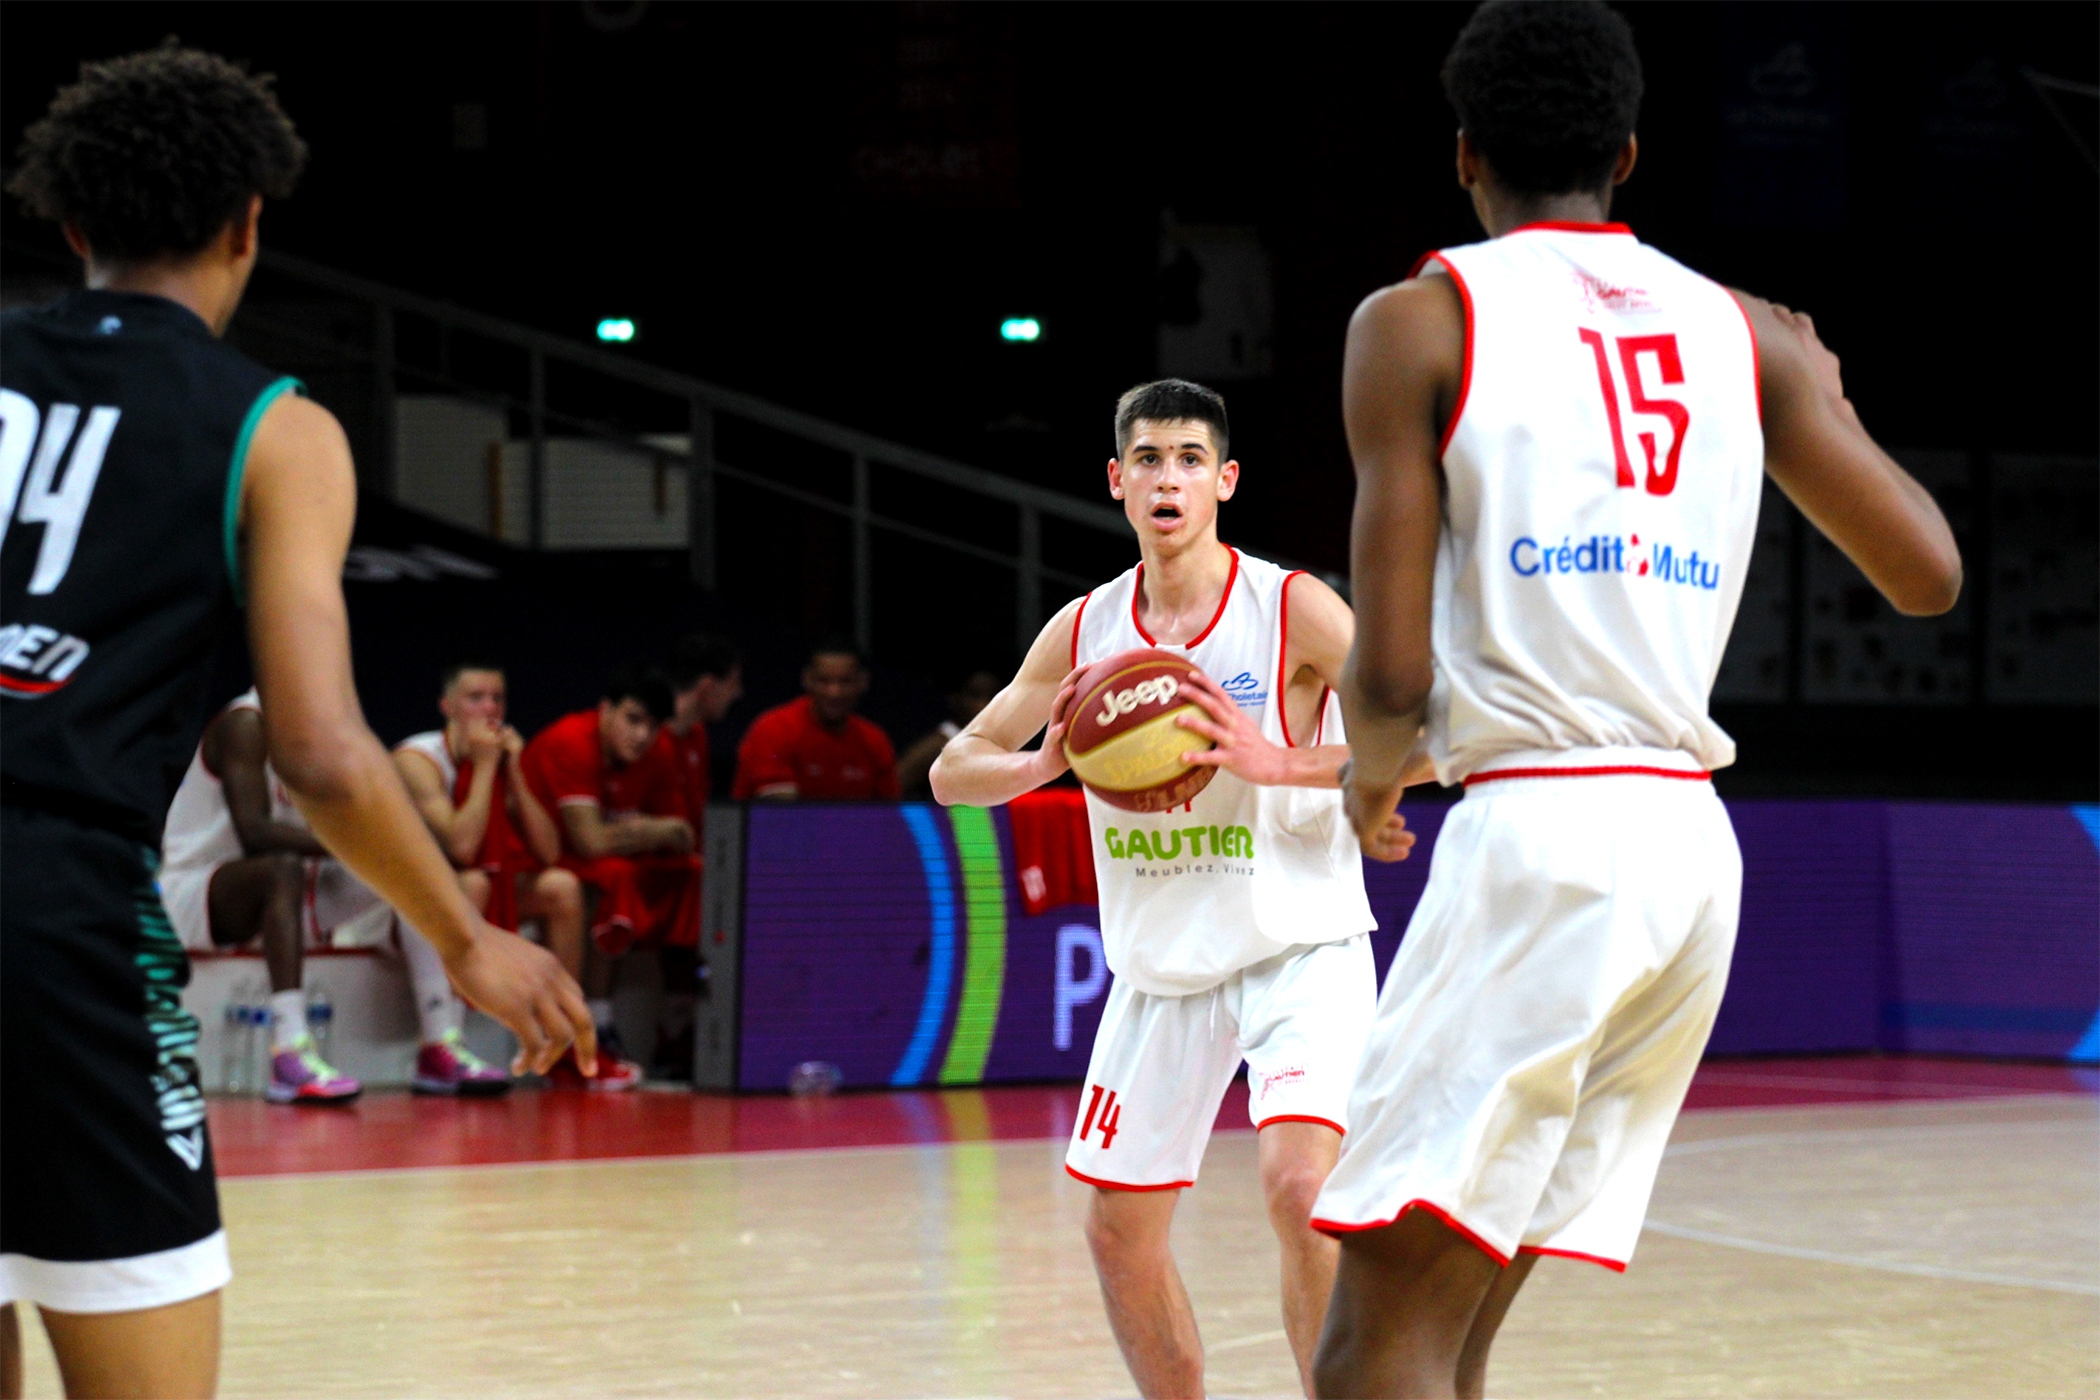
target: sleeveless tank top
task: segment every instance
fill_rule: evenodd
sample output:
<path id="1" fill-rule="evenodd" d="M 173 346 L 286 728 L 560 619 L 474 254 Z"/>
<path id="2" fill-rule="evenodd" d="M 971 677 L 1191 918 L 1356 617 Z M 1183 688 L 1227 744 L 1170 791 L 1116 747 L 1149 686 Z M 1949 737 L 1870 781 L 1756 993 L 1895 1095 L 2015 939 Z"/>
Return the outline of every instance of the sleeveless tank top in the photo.
<path id="1" fill-rule="evenodd" d="M 208 871 L 247 854 L 235 829 L 221 779 L 205 763 L 201 742 L 195 751 L 168 811 L 162 843 L 162 876 L 189 871 Z M 264 771 L 269 790 L 272 819 L 303 828 L 307 823 L 267 760 Z M 258 692 L 251 688 L 219 711 L 260 708 Z"/>
<path id="2" fill-rule="evenodd" d="M 1441 781 L 1567 749 L 1671 751 L 1672 766 L 1712 770 L 1734 761 L 1734 742 L 1708 715 L 1708 699 L 1743 589 L 1762 489 L 1763 453 L 1755 340 L 1742 309 L 1726 290 L 1613 225 L 1540 224 L 1428 257 L 1420 272 L 1451 276 L 1464 302 L 1467 326 L 1463 384 L 1442 449 L 1446 503 L 1436 562 L 1433 644 L 1436 669 L 1426 723 Z"/>
<path id="3" fill-rule="evenodd" d="M 245 457 L 254 427 L 275 397 L 296 387 L 225 345 L 188 309 L 158 296 L 82 290 L 44 307 L 0 316 L 0 710 L 0 795 L 10 804 L 41 806 L 154 846 L 204 724 L 215 648 L 239 623 L 234 526 Z"/>
<path id="4" fill-rule="evenodd" d="M 444 729 L 423 732 L 407 737 L 394 746 L 396 750 L 411 750 L 428 758 L 438 767 L 445 792 L 449 795 L 454 794 L 459 773 L 458 763 L 450 753 Z"/>
<path id="5" fill-rule="evenodd" d="M 1363 884 L 1360 850 L 1335 790 L 1256 786 L 1222 770 L 1191 802 L 1169 813 L 1126 812 L 1086 793 L 1104 946 L 1109 969 L 1141 991 L 1159 996 L 1201 992 L 1292 946 L 1344 940 L 1375 928 Z M 1291 735 L 1284 712 L 1283 660 L 1287 593 L 1295 574 L 1235 550 L 1233 570 L 1217 613 L 1206 630 L 1179 649 L 1257 720 L 1263 736 L 1280 745 L 1343 742 L 1338 702 L 1323 691 L 1312 734 Z M 1086 596 L 1074 624 L 1074 666 L 1155 644 L 1138 619 L 1142 564 Z"/>

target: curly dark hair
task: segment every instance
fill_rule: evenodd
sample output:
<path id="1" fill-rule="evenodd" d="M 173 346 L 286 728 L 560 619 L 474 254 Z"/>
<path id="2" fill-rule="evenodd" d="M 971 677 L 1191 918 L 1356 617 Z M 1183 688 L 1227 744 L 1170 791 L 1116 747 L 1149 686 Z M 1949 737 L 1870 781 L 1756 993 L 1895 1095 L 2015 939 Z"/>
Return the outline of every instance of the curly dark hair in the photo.
<path id="1" fill-rule="evenodd" d="M 1442 68 L 1442 82 L 1467 138 L 1486 159 L 1499 181 L 1517 193 L 1544 195 L 1607 187 L 1617 154 L 1633 131 L 1643 93 L 1642 67 L 1629 24 L 1599 0 L 1491 0 L 1476 11 L 1457 38 Z"/>
<path id="2" fill-rule="evenodd" d="M 7 186 L 35 216 L 75 225 L 98 257 L 121 262 L 198 252 L 258 195 L 277 199 L 291 194 L 308 151 L 278 104 L 268 76 L 252 76 L 220 56 L 170 44 L 113 60 L 82 64 L 79 81 L 59 91 L 46 115 L 27 129 L 20 150 L 20 168 Z"/>

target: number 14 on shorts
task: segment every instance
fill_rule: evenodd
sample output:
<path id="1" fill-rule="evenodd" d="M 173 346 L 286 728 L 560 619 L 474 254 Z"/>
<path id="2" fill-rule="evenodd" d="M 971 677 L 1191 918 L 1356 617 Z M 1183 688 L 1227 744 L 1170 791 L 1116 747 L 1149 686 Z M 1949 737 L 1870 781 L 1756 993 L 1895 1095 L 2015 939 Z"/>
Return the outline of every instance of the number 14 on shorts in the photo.
<path id="1" fill-rule="evenodd" d="M 1094 1084 L 1078 1137 L 1082 1143 L 1097 1126 L 1101 1133 L 1101 1148 L 1105 1151 L 1109 1149 L 1118 1131 L 1120 1116 L 1120 1106 L 1116 1091 L 1104 1091 L 1102 1086 Z"/>

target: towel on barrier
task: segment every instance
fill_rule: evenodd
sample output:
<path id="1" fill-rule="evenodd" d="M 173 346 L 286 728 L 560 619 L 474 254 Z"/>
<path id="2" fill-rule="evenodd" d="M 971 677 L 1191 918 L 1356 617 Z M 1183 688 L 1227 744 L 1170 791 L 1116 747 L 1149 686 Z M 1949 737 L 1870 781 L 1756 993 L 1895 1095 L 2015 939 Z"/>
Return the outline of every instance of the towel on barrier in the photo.
<path id="1" fill-rule="evenodd" d="M 1098 903 L 1087 808 L 1083 792 L 1077 788 L 1047 787 L 1017 797 L 1008 806 L 1016 869 L 1026 913 L 1032 916 L 1063 905 Z"/>

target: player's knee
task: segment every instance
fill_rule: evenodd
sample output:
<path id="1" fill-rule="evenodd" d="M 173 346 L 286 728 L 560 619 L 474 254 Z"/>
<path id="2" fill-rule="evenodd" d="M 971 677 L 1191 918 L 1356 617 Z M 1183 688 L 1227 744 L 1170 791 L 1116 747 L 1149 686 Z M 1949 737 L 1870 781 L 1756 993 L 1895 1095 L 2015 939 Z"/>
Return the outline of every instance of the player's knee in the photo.
<path id="1" fill-rule="evenodd" d="M 280 896 L 303 897 L 305 889 L 305 858 L 293 852 L 273 852 L 265 856 L 273 893 Z"/>
<path id="2" fill-rule="evenodd" d="M 564 869 L 550 869 L 540 873 L 535 882 L 535 892 L 542 904 L 551 912 L 566 914 L 581 913 L 584 898 L 582 883 L 574 872 Z"/>
<path id="3" fill-rule="evenodd" d="M 1262 1180 L 1267 1207 L 1274 1222 L 1279 1226 L 1303 1227 L 1309 1224 L 1315 1202 L 1324 1184 L 1327 1172 L 1320 1164 L 1306 1161 L 1285 1161 L 1269 1165 L 1263 1172 Z"/>
<path id="4" fill-rule="evenodd" d="M 1136 1210 L 1130 1194 L 1097 1188 L 1086 1219 L 1086 1237 L 1090 1250 L 1097 1262 L 1113 1262 L 1144 1253 L 1163 1244 L 1163 1233 L 1150 1218 Z"/>

